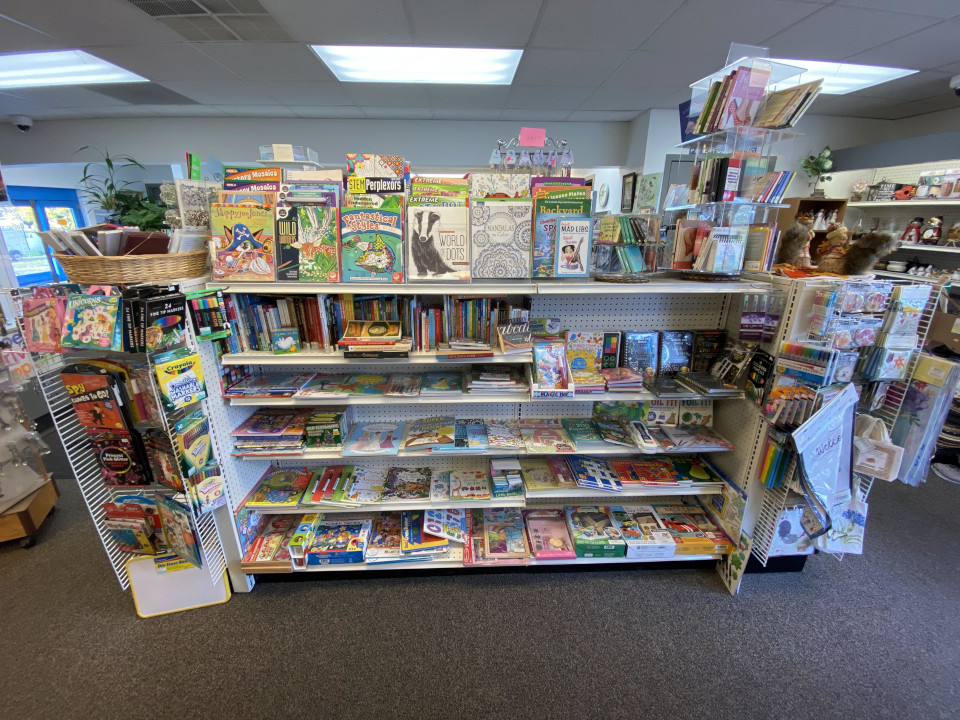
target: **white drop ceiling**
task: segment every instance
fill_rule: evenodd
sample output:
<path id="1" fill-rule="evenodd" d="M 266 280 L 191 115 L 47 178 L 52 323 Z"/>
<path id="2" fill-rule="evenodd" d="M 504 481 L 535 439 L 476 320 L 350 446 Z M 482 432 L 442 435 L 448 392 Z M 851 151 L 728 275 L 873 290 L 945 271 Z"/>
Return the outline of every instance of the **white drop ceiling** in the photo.
<path id="1" fill-rule="evenodd" d="M 893 66 L 921 70 L 915 75 L 845 96 L 820 96 L 812 113 L 895 120 L 960 106 L 947 83 L 960 68 L 960 0 L 548 0 L 4 0 L 0 5 L 0 53 L 58 49 L 83 49 L 151 80 L 129 96 L 118 86 L 10 90 L 0 93 L 0 115 L 23 114 L 38 118 L 193 116 L 569 121 L 625 121 L 649 109 L 674 108 L 688 93 L 689 83 L 723 65 L 730 41 L 770 46 L 772 55 Z M 524 54 L 511 87 L 339 83 L 307 46 L 321 43 L 495 47 L 524 48 Z"/>

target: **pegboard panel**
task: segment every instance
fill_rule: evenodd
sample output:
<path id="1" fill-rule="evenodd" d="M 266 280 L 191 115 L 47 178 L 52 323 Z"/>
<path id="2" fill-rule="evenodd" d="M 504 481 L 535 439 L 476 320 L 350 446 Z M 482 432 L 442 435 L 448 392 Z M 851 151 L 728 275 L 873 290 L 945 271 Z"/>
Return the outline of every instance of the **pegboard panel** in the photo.
<path id="1" fill-rule="evenodd" d="M 714 402 L 714 429 L 736 447 L 730 452 L 714 453 L 711 457 L 721 470 L 748 493 L 752 471 L 759 453 L 760 438 L 766 435 L 766 426 L 760 418 L 759 411 L 749 399 L 729 399 Z"/>
<path id="2" fill-rule="evenodd" d="M 941 171 L 960 167 L 960 159 L 882 167 L 873 169 L 872 179 L 869 183 L 874 184 L 884 180 L 897 183 L 912 184 L 917 183 L 921 173 L 931 171 Z"/>
<path id="3" fill-rule="evenodd" d="M 573 296 L 539 295 L 532 298 L 531 317 L 559 318 L 564 329 L 591 331 L 608 330 L 721 329 L 728 299 L 735 296 L 724 294 L 701 294 L 692 293 L 660 294 L 585 295 Z"/>
<path id="4" fill-rule="evenodd" d="M 699 496 L 694 492 L 690 492 L 680 495 L 623 496 L 617 493 L 607 493 L 592 495 L 585 494 L 565 501 L 555 498 L 527 498 L 525 508 L 546 509 L 561 509 L 572 506 L 611 506 L 629 506 L 663 504 L 676 505 L 688 501 L 696 501 L 702 497 L 706 503 L 706 496 Z"/>
<path id="5" fill-rule="evenodd" d="M 294 458 L 275 461 L 276 466 L 289 468 L 310 467 L 324 467 L 338 465 L 354 465 L 373 468 L 388 468 L 392 467 L 413 468 L 426 468 L 446 470 L 488 471 L 491 456 L 454 456 L 431 457 L 373 456 L 345 456 L 335 460 L 316 462 L 307 462 L 302 459 Z"/>
<path id="6" fill-rule="evenodd" d="M 524 419 L 556 418 L 569 417 L 591 417 L 593 412 L 593 401 L 586 401 L 575 400 L 571 401 L 561 400 L 542 400 L 519 404 L 519 418 Z"/>

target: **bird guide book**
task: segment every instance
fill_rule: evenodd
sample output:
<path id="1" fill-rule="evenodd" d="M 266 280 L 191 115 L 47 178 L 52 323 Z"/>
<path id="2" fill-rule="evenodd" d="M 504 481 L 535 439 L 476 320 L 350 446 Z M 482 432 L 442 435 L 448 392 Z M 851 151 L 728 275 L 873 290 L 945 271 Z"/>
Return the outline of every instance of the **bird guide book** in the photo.
<path id="1" fill-rule="evenodd" d="M 275 238 L 273 209 L 263 207 L 216 204 L 211 204 L 211 258 L 214 280 L 262 282 L 274 280 L 274 246 Z"/>
<path id="2" fill-rule="evenodd" d="M 469 207 L 414 206 L 407 209 L 407 272 L 412 280 L 469 281 L 471 264 L 468 234 Z"/>

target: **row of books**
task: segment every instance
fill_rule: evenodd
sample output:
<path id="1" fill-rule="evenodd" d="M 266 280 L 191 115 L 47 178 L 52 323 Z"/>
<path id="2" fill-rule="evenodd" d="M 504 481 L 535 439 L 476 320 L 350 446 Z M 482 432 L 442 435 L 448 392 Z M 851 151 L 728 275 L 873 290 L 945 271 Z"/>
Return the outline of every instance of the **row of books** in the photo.
<path id="1" fill-rule="evenodd" d="M 341 449 L 346 435 L 346 407 L 332 406 L 323 409 L 307 408 L 259 408 L 231 433 L 234 444 L 233 456 L 251 457 L 282 454 L 299 455 L 306 449 Z"/>
<path id="2" fill-rule="evenodd" d="M 223 398 L 273 398 L 292 397 L 305 399 L 314 398 L 348 398 L 352 396 L 381 396 L 395 398 L 444 397 L 455 401 L 465 393 L 469 395 L 490 395 L 494 402 L 496 397 L 530 390 L 518 366 L 505 365 L 491 366 L 469 366 L 463 369 L 420 373 L 401 372 L 386 374 L 371 373 L 285 373 L 249 376 L 232 385 L 224 391 Z"/>
<path id="3" fill-rule="evenodd" d="M 760 223 L 745 225 L 719 226 L 710 221 L 693 218 L 679 219 L 676 225 L 672 266 L 674 270 L 697 270 L 732 273 L 742 270 L 761 271 L 769 270 L 773 261 L 779 235 L 776 223 Z"/>
<path id="4" fill-rule="evenodd" d="M 550 561 L 598 558 L 667 559 L 676 556 L 728 554 L 733 551 L 733 543 L 695 499 L 666 504 L 627 506 L 569 506 L 558 509 L 523 510 L 515 508 L 491 508 L 479 510 L 414 510 L 365 516 L 336 518 L 313 514 L 269 518 L 246 550 L 243 562 L 248 571 L 359 563 L 371 565 L 452 560 L 454 549 L 459 549 L 463 565 L 526 564 L 533 560 Z"/>
<path id="5" fill-rule="evenodd" d="M 753 127 L 773 129 L 791 127 L 802 117 L 819 93 L 822 79 L 785 89 L 766 92 L 771 73 L 770 68 L 758 64 L 752 67 L 742 66 L 725 75 L 723 79 L 713 81 L 708 89 L 704 103 L 694 127 L 694 133 L 699 134 L 711 133 L 719 130 L 743 127 Z"/>
<path id="6" fill-rule="evenodd" d="M 268 468 L 242 504 L 243 508 L 266 512 L 305 507 L 350 509 L 381 503 L 442 504 L 451 502 L 517 500 L 522 502 L 526 496 L 554 497 L 577 490 L 620 492 L 625 490 L 662 487 L 699 491 L 716 489 L 723 479 L 706 459 L 696 456 L 676 456 L 669 458 L 606 461 L 599 458 L 566 457 L 536 458 L 491 458 L 488 469 L 447 469 L 424 467 L 376 467 L 349 465 L 334 465 L 312 468 Z"/>

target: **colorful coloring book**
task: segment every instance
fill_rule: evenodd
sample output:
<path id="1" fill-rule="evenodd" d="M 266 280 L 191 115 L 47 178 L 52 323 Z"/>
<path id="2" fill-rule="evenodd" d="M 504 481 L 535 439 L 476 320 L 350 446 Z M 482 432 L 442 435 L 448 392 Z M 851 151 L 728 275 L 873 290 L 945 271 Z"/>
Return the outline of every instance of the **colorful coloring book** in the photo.
<path id="1" fill-rule="evenodd" d="M 408 207 L 407 214 L 407 272 L 411 280 L 465 281 L 470 279 L 469 222 L 469 209 L 465 207 Z"/>
<path id="2" fill-rule="evenodd" d="M 50 352 L 57 352 L 61 350 L 60 340 L 63 322 L 66 310 L 67 297 L 24 297 L 22 301 L 24 329 L 24 340 L 28 350 L 35 353 Z"/>
<path id="3" fill-rule="evenodd" d="M 528 201 L 476 201 L 471 210 L 472 276 L 479 279 L 496 278 L 531 278 L 531 223 L 532 203 Z"/>
<path id="4" fill-rule="evenodd" d="M 487 500 L 491 498 L 489 477 L 486 471 L 476 470 L 452 470 L 450 474 L 450 500 L 454 501 L 477 500 Z"/>
<path id="5" fill-rule="evenodd" d="M 399 449 L 404 429 L 405 423 L 401 422 L 375 422 L 359 423 L 353 427 L 350 434 L 345 443 L 342 451 L 342 455 L 396 455 Z"/>
<path id="6" fill-rule="evenodd" d="M 291 469 L 269 467 L 261 478 L 258 484 L 248 497 L 245 503 L 245 507 L 260 508 L 294 506 L 298 504 L 312 476 L 312 472 L 309 468 Z"/>
<path id="7" fill-rule="evenodd" d="M 173 500 L 163 495 L 157 495 L 157 507 L 160 517 L 164 536 L 170 550 L 196 567 L 201 567 L 201 562 L 197 542 L 192 527 L 188 510 Z"/>
<path id="8" fill-rule="evenodd" d="M 400 195 L 383 196 L 382 204 L 376 208 L 343 208 L 340 215 L 341 260 L 343 282 L 374 283 L 402 283 L 404 279 L 402 232 L 403 200 Z"/>
<path id="9" fill-rule="evenodd" d="M 340 276 L 339 264 L 340 260 L 339 223 L 337 208 L 324 205 L 298 204 L 276 208 L 276 227 L 278 248 L 277 269 L 277 281 L 322 282 L 339 282 Z"/>
<path id="10" fill-rule="evenodd" d="M 601 368 L 601 359 L 603 352 L 604 332 L 574 332 L 567 332 L 565 347 L 566 358 L 571 371 L 590 370 L 598 372 Z"/>
<path id="11" fill-rule="evenodd" d="M 116 431 L 88 432 L 104 482 L 107 486 L 116 487 L 144 486 L 150 483 L 150 477 L 137 446 L 131 433 L 123 430 Z"/>
<path id="12" fill-rule="evenodd" d="M 72 294 L 67 297 L 67 304 L 63 321 L 60 342 L 61 346 L 70 348 L 121 351 L 123 347 L 122 338 L 122 325 L 119 312 L 121 299 L 119 295 L 114 296 Z"/>
<path id="13" fill-rule="evenodd" d="M 407 424 L 407 432 L 403 441 L 403 450 L 409 450 L 434 451 L 454 448 L 455 419 L 451 416 L 438 416 L 428 418 L 412 420 Z"/>
<path id="14" fill-rule="evenodd" d="M 216 281 L 244 281 L 261 282 L 274 280 L 274 232 L 274 214 L 272 209 L 252 206 L 236 206 L 213 204 L 211 208 L 211 249 L 213 277 Z"/>
<path id="15" fill-rule="evenodd" d="M 429 499 L 431 490 L 431 480 L 432 472 L 430 468 L 411 468 L 393 467 L 388 470 L 384 487 L 383 500 L 388 501 L 423 501 Z"/>

